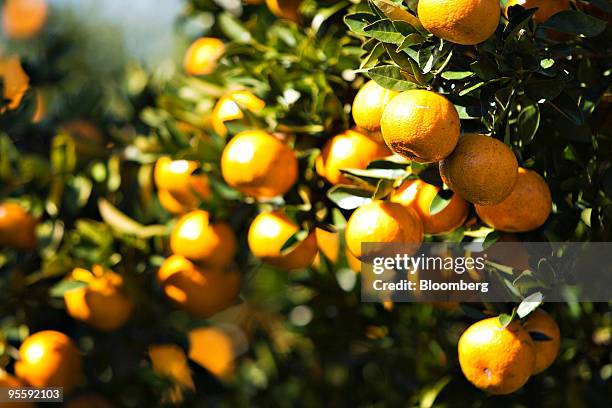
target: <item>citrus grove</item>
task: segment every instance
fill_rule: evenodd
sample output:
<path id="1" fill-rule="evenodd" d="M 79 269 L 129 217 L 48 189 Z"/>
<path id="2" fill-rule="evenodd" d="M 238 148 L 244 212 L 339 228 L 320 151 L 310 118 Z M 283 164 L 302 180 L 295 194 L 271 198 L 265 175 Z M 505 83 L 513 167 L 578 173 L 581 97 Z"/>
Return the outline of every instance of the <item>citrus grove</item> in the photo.
<path id="1" fill-rule="evenodd" d="M 122 60 L 120 70 L 100 69 L 87 51 L 95 39 L 79 32 L 80 25 L 47 0 L 4 0 L 1 13 L 0 76 L 3 97 L 0 106 L 0 386 L 64 387 L 65 404 L 72 407 L 353 405 L 358 406 L 610 406 L 612 393 L 612 310 L 609 303 L 545 303 L 523 299 L 524 290 L 544 290 L 547 278 L 565 279 L 552 265 L 525 252 L 494 255 L 496 243 L 611 241 L 612 235 L 612 5 L 609 1 L 365 0 L 184 1 L 176 27 L 181 57 L 153 68 Z M 399 243 L 412 255 L 424 243 L 483 243 L 494 261 L 487 272 L 518 294 L 514 303 L 439 303 L 361 302 L 362 266 L 387 250 L 380 244 Z"/>

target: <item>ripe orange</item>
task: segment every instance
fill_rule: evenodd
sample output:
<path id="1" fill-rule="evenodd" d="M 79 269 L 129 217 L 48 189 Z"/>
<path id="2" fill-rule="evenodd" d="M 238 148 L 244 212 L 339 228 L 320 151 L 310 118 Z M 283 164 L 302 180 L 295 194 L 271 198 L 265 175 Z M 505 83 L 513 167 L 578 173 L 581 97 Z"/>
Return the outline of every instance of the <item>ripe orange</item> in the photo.
<path id="1" fill-rule="evenodd" d="M 206 200 L 211 197 L 211 193 L 208 178 L 205 174 L 193 174 L 200 167 L 197 162 L 185 160 L 173 160 L 168 157 L 161 157 L 156 163 L 154 170 L 154 180 L 158 190 L 158 195 L 160 202 L 169 212 L 178 213 L 193 209 L 197 207 L 201 200 Z M 184 211 L 178 211 L 180 207 Z"/>
<path id="2" fill-rule="evenodd" d="M 357 131 L 352 130 L 348 130 L 329 140 L 325 145 L 316 161 L 316 172 L 333 184 L 352 184 L 352 181 L 341 173 L 340 169 L 366 169 L 369 163 L 375 160 L 391 155 L 391 153 L 386 146 Z"/>
<path id="3" fill-rule="evenodd" d="M 432 215 L 430 209 L 433 201 L 440 189 L 421 180 L 405 180 L 398 189 L 394 191 L 391 197 L 391 202 L 396 202 L 410 208 L 414 209 L 421 219 L 423 223 L 424 233 L 429 234 L 440 234 L 450 232 L 460 227 L 465 221 L 469 213 L 469 204 L 457 194 L 453 194 L 452 198 L 445 208 L 439 212 Z"/>
<path id="4" fill-rule="evenodd" d="M 8 38 L 23 39 L 29 38 L 37 34 L 41 29 L 47 20 L 48 8 L 47 0 L 6 0 L 2 8 L 2 24 L 4 32 Z"/>
<path id="5" fill-rule="evenodd" d="M 450 155 L 456 145 L 460 135 L 460 120 L 457 111 L 452 103 L 443 96 L 427 90 L 410 90 L 401 93 L 391 100 L 384 110 L 381 121 L 381 129 L 384 140 L 393 151 L 406 158 L 420 162 L 433 162 L 441 160 Z"/>
<path id="6" fill-rule="evenodd" d="M 554 319 L 542 309 L 536 309 L 529 317 L 523 326 L 526 331 L 530 333 L 542 333 L 551 340 L 545 340 L 533 339 L 535 350 L 535 358 L 536 356 L 535 368 L 532 374 L 538 374 L 550 367 L 555 360 L 558 354 L 560 346 L 560 330 Z"/>
<path id="7" fill-rule="evenodd" d="M 415 253 L 423 240 L 423 224 L 416 212 L 397 203 L 377 200 L 360 207 L 352 214 L 346 226 L 345 235 L 347 247 L 352 254 L 362 261 L 372 256 L 378 256 L 379 249 L 373 247 L 367 255 L 362 253 L 362 243 L 391 243 L 410 244 L 407 249 L 411 253 Z"/>
<path id="8" fill-rule="evenodd" d="M 508 17 L 508 9 L 512 6 L 519 5 L 525 8 L 525 9 L 538 8 L 538 10 L 534 15 L 534 20 L 539 24 L 544 22 L 554 15 L 562 11 L 569 9 L 569 0 L 509 0 L 505 9 L 505 16 Z"/>
<path id="9" fill-rule="evenodd" d="M 95 394 L 91 394 L 84 394 L 71 399 L 65 403 L 65 408 L 114 408 L 107 400 L 100 396 Z"/>
<path id="10" fill-rule="evenodd" d="M 158 272 L 157 278 L 161 285 L 166 296 L 179 307 L 198 317 L 207 318 L 229 307 L 237 300 L 240 289 L 240 274 L 234 271 L 225 271 L 217 269 L 203 269 L 180 255 L 173 255 L 165 260 Z"/>
<path id="11" fill-rule="evenodd" d="M 64 292 L 64 298 L 68 314 L 75 319 L 82 321 L 101 331 L 114 331 L 124 326 L 131 317 L 134 306 L 132 300 L 126 296 L 123 290 L 123 277 L 113 272 L 104 270 L 101 266 L 95 265 L 91 272 L 85 269 L 77 268 L 72 271 L 69 279 L 88 283 L 88 285 Z"/>
<path id="12" fill-rule="evenodd" d="M 299 227 L 294 223 L 284 214 L 278 211 L 264 212 L 258 215 L 252 222 L 248 232 L 248 244 L 251 251 L 254 256 L 260 258 L 265 262 L 278 268 L 286 270 L 292 270 L 306 268 L 312 264 L 317 252 L 317 244 L 314 232 L 310 232 L 308 236 L 301 242 L 287 253 L 281 253 L 282 248 L 289 238 L 299 231 Z"/>
<path id="13" fill-rule="evenodd" d="M 375 81 L 371 80 L 361 87 L 353 102 L 352 109 L 353 118 L 357 126 L 371 132 L 380 130 L 380 123 L 384 109 L 387 105 L 399 93 L 384 88 L 376 83 Z"/>
<path id="14" fill-rule="evenodd" d="M 219 378 L 228 378 L 234 371 L 234 366 L 235 352 L 231 337 L 226 332 L 220 329 L 212 327 L 203 327 L 192 330 L 188 333 L 190 347 L 189 352 L 189 358 Z"/>
<path id="15" fill-rule="evenodd" d="M 32 123 L 39 123 L 43 121 L 46 115 L 47 109 L 46 103 L 44 95 L 41 91 L 36 91 L 36 108 L 34 113 L 32 117 Z"/>
<path id="16" fill-rule="evenodd" d="M 28 386 L 18 379 L 4 371 L 5 370 L 0 369 L 0 388 L 12 388 L 25 387 Z M 1 404 L 3 408 L 34 408 L 34 404 L 27 402 L 5 402 Z"/>
<path id="17" fill-rule="evenodd" d="M 214 72 L 217 66 L 217 62 L 221 58 L 225 51 L 225 45 L 220 39 L 207 37 L 203 37 L 196 40 L 191 44 L 186 53 L 183 62 L 184 70 L 190 75 L 208 75 Z"/>
<path id="18" fill-rule="evenodd" d="M 19 204 L 11 202 L 0 203 L 0 246 L 9 246 L 24 250 L 32 250 L 36 245 L 36 230 L 37 222 L 35 218 L 26 211 Z"/>
<path id="19" fill-rule="evenodd" d="M 458 344 L 458 353 L 460 366 L 467 379 L 477 387 L 492 394 L 509 394 L 521 388 L 528 380 L 534 369 L 536 359 L 533 342 L 528 333 L 517 322 L 513 322 L 505 328 L 502 328 L 498 317 L 491 317 L 480 321 L 470 326 L 462 335 Z"/>
<path id="20" fill-rule="evenodd" d="M 3 84 L 3 99 L 9 100 L 6 107 L 11 110 L 16 109 L 20 104 L 25 94 L 29 87 L 29 78 L 23 69 L 18 56 L 9 56 L 7 57 L 0 58 L 0 79 Z M 4 108 L 0 108 L 0 112 L 1 114 Z"/>
<path id="21" fill-rule="evenodd" d="M 237 135 L 228 143 L 223 152 L 221 160 L 221 168 L 223 177 L 228 185 L 245 194 L 259 199 L 271 198 L 286 194 L 296 182 L 298 175 L 298 166 L 296 154 L 290 147 L 273 136 L 263 131 L 255 130 L 242 132 Z"/>
<path id="22" fill-rule="evenodd" d="M 460 138 L 456 148 L 451 155 L 439 164 L 441 176 L 445 183 L 456 193 L 468 201 L 480 205 L 492 205 L 500 203 L 511 194 L 518 176 L 518 163 L 511 149 L 501 141 L 484 135 L 474 134 L 467 134 Z"/>
<path id="23" fill-rule="evenodd" d="M 299 8 L 302 0 L 266 0 L 266 3 L 271 13 L 280 18 L 292 21 L 296 23 L 300 21 L 300 15 Z"/>
<path id="24" fill-rule="evenodd" d="M 174 254 L 181 255 L 191 260 L 201 262 L 208 266 L 215 268 L 223 268 L 229 265 L 232 261 L 236 252 L 237 245 L 235 235 L 229 224 L 222 222 L 214 223 L 210 223 L 210 217 L 208 212 L 201 210 L 195 210 L 182 216 L 174 227 L 170 239 L 170 245 Z"/>
<path id="25" fill-rule="evenodd" d="M 195 386 L 192 377 L 191 370 L 188 364 L 187 358 L 184 352 L 179 346 L 172 344 L 163 344 L 159 345 L 151 345 L 149 348 L 149 357 L 152 363 L 152 368 L 155 374 L 170 380 L 174 385 L 170 393 L 170 400 L 174 403 L 180 403 L 183 398 L 183 390 L 195 390 Z"/>
<path id="26" fill-rule="evenodd" d="M 519 167 L 517 181 L 510 195 L 500 203 L 489 206 L 476 205 L 476 212 L 485 223 L 494 229 L 506 232 L 526 232 L 534 230 L 543 225 L 550 214 L 552 205 L 551 193 L 544 179 L 538 173 Z"/>
<path id="27" fill-rule="evenodd" d="M 64 394 L 69 394 L 79 382 L 81 374 L 81 357 L 79 349 L 69 337 L 60 332 L 48 330 L 35 333 L 26 338 L 19 349 L 20 360 L 15 363 L 15 374 L 22 380 L 34 387 L 64 387 Z"/>
<path id="28" fill-rule="evenodd" d="M 319 252 L 323 254 L 329 261 L 333 263 L 337 262 L 339 256 L 340 246 L 340 234 L 337 232 L 330 232 L 320 228 L 315 228 L 315 235 Z"/>
<path id="29" fill-rule="evenodd" d="M 347 248 L 345 252 L 347 258 L 347 262 L 350 269 L 357 273 L 361 273 L 362 264 L 360 260 L 351 253 Z"/>
<path id="30" fill-rule="evenodd" d="M 266 106 L 265 102 L 250 92 L 244 90 L 242 91 L 233 91 L 220 98 L 214 106 L 211 118 L 211 123 L 215 132 L 221 136 L 225 137 L 228 133 L 225 122 L 244 119 L 243 109 L 256 113 L 260 112 Z"/>
<path id="31" fill-rule="evenodd" d="M 493 35 L 498 26 L 501 14 L 498 0 L 420 0 L 417 9 L 419 19 L 425 28 L 434 35 L 451 42 L 463 45 L 475 45 L 483 42 Z"/>

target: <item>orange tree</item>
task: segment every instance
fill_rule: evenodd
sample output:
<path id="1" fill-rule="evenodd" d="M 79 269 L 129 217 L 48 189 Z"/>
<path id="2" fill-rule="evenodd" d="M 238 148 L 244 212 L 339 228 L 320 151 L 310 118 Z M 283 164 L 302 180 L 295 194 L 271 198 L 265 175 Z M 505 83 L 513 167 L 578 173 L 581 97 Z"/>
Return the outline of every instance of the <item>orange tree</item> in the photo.
<path id="1" fill-rule="evenodd" d="M 249 1 L 241 7 L 224 8 L 209 0 L 187 2 L 179 27 L 192 43 L 176 72 L 125 69 L 126 82 L 117 86 L 129 109 L 104 111 L 96 88 L 85 88 L 76 104 L 58 97 L 55 114 L 39 124 L 32 123 L 34 92 L 2 113 L 2 202 L 21 202 L 18 225 L 32 225 L 28 212 L 38 221 L 36 248 L 29 233 L 21 243 L 3 241 L 2 267 L 2 364 L 14 381 L 36 385 L 63 385 L 73 401 L 99 394 L 116 406 L 219 403 L 242 405 L 358 405 L 549 406 L 610 403 L 610 304 L 547 304 L 550 314 L 519 307 L 520 323 L 512 304 L 488 305 L 360 303 L 360 242 L 471 241 L 610 240 L 610 56 L 609 1 L 565 2 L 548 16 L 526 4 L 505 10 L 497 1 L 354 1 Z M 34 83 L 58 83 L 58 76 L 45 74 L 59 65 L 46 42 L 43 56 L 24 68 Z M 53 350 L 41 363 L 29 351 L 38 344 Z M 405 106 L 430 107 L 437 113 L 405 115 Z M 77 106 L 90 121 L 69 121 Z M 20 237 L 11 225 L 1 236 Z M 363 228 L 373 219 L 377 228 Z"/>

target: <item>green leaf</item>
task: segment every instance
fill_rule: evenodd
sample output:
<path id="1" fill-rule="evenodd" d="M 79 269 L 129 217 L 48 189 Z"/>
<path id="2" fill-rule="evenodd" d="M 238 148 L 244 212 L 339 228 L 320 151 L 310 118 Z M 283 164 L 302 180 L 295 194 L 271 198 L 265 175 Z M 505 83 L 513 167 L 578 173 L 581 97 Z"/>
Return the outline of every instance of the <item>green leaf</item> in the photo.
<path id="1" fill-rule="evenodd" d="M 58 283 L 49 289 L 49 296 L 57 298 L 63 297 L 65 293 L 69 291 L 87 286 L 88 284 L 84 282 L 75 280 L 63 280 Z"/>
<path id="2" fill-rule="evenodd" d="M 341 169 L 341 173 L 348 174 L 361 178 L 366 178 L 379 180 L 380 179 L 393 180 L 393 181 L 408 174 L 404 167 L 404 169 L 368 169 L 364 170 L 360 169 Z"/>
<path id="3" fill-rule="evenodd" d="M 459 96 L 464 96 L 480 88 L 486 84 L 485 82 L 479 82 L 463 90 L 459 93 Z"/>
<path id="4" fill-rule="evenodd" d="M 519 305 L 517 309 L 517 313 L 519 318 L 523 318 L 528 315 L 536 309 L 542 304 L 543 300 L 543 296 L 541 292 L 537 292 L 530 295 L 523 300 Z"/>
<path id="5" fill-rule="evenodd" d="M 404 22 L 412 26 L 416 29 L 420 30 L 424 30 L 423 26 L 418 18 L 392 1 L 386 0 L 371 0 L 374 5 L 386 16 L 391 20 Z"/>
<path id="6" fill-rule="evenodd" d="M 440 189 L 432 201 L 430 205 L 430 215 L 434 215 L 439 213 L 445 209 L 450 203 L 454 194 L 451 190 L 444 190 Z"/>
<path id="7" fill-rule="evenodd" d="M 295 233 L 285 242 L 281 248 L 281 254 L 285 255 L 289 253 L 293 250 L 302 242 L 309 236 L 309 232 L 304 230 L 300 230 Z"/>
<path id="8" fill-rule="evenodd" d="M 539 106 L 535 103 L 524 107 L 520 112 L 517 119 L 518 133 L 519 138 L 525 143 L 531 142 L 535 136 L 538 130 L 540 123 L 540 113 Z"/>
<path id="9" fill-rule="evenodd" d="M 102 198 L 98 200 L 98 206 L 100 214 L 103 220 L 114 229 L 122 233 L 136 236 L 140 238 L 149 238 L 166 234 L 167 230 L 166 226 L 162 225 L 155 225 L 145 226 L 132 219 L 120 211 L 105 199 Z"/>
<path id="10" fill-rule="evenodd" d="M 552 16 L 543 24 L 540 27 L 574 35 L 583 35 L 587 37 L 597 36 L 606 29 L 607 23 L 597 18 L 576 10 L 564 10 Z"/>
<path id="11" fill-rule="evenodd" d="M 421 35 L 417 33 L 412 33 L 407 35 L 406 35 L 397 49 L 397 52 L 403 51 L 403 50 L 408 48 L 414 45 L 419 45 L 425 42 L 425 38 Z"/>
<path id="12" fill-rule="evenodd" d="M 489 248 L 490 247 L 502 237 L 502 233 L 499 231 L 494 230 L 487 234 L 483 243 L 483 249 L 485 250 Z"/>
<path id="13" fill-rule="evenodd" d="M 503 329 L 504 328 L 505 328 L 512 323 L 516 315 L 516 309 L 513 309 L 513 311 L 511 315 L 505 314 L 500 314 L 498 317 L 500 323 Z"/>
<path id="14" fill-rule="evenodd" d="M 250 33 L 242 24 L 238 19 L 229 13 L 225 12 L 219 15 L 218 20 L 221 29 L 227 37 L 237 42 L 249 42 L 252 38 Z"/>
<path id="15" fill-rule="evenodd" d="M 442 78 L 443 78 L 447 80 L 462 80 L 471 77 L 475 75 L 475 73 L 468 71 L 446 71 L 441 74 Z"/>
<path id="16" fill-rule="evenodd" d="M 525 87 L 525 91 L 527 95 L 531 98 L 536 101 L 546 100 L 548 101 L 553 100 L 560 95 L 563 91 L 566 85 L 565 81 L 557 79 L 550 79 L 548 80 L 540 80 L 530 81 L 526 83 Z"/>
<path id="17" fill-rule="evenodd" d="M 582 112 L 577 104 L 570 96 L 565 93 L 563 93 L 553 101 L 546 102 L 554 109 L 568 119 L 575 125 L 579 125 L 583 124 L 584 120 Z"/>
<path id="18" fill-rule="evenodd" d="M 338 185 L 333 187 L 328 191 L 327 195 L 329 199 L 342 209 L 348 210 L 352 210 L 357 208 L 372 201 L 371 198 L 373 192 L 355 187 L 346 185 Z"/>
<path id="19" fill-rule="evenodd" d="M 371 79 L 383 87 L 391 90 L 400 92 L 417 88 L 416 84 L 407 80 L 403 77 L 401 69 L 399 67 L 392 65 L 384 65 L 386 66 L 381 66 L 370 69 L 367 72 Z"/>
<path id="20" fill-rule="evenodd" d="M 404 39 L 403 35 L 397 32 L 391 21 L 387 19 L 383 19 L 373 23 L 369 25 L 364 28 L 365 35 L 376 39 L 381 42 L 394 44 L 396 45 L 400 45 Z"/>

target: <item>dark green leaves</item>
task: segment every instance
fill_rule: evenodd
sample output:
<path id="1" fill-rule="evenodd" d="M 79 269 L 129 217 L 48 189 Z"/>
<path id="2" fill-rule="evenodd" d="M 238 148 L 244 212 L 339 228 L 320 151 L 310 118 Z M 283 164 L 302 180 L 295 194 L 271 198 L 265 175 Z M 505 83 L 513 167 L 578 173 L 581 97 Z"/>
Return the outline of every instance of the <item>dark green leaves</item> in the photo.
<path id="1" fill-rule="evenodd" d="M 398 67 L 394 65 L 385 65 L 383 66 L 379 66 L 368 70 L 368 74 L 375 82 L 384 87 L 396 91 L 404 91 L 417 88 L 416 84 L 407 80 L 402 74 L 402 70 Z"/>
<path id="2" fill-rule="evenodd" d="M 577 35 L 583 35 L 587 37 L 593 37 L 603 32 L 607 26 L 606 22 L 594 17 L 576 10 L 566 10 L 554 15 L 543 24 L 540 27 L 554 30 L 565 33 Z"/>

